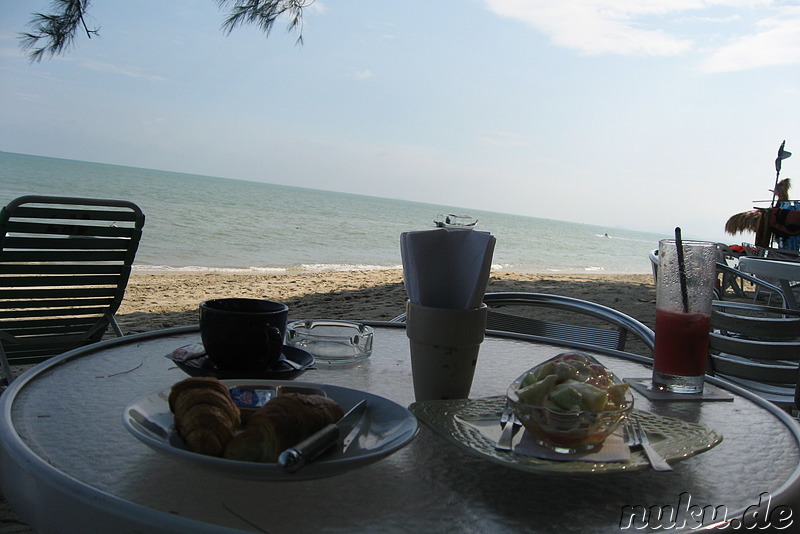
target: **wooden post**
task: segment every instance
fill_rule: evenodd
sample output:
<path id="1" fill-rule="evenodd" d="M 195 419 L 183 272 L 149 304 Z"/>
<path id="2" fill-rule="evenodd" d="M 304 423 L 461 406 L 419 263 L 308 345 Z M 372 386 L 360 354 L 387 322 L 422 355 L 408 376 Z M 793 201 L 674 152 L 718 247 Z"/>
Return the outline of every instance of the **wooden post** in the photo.
<path id="1" fill-rule="evenodd" d="M 759 222 L 758 229 L 756 233 L 755 244 L 757 247 L 770 248 L 772 240 L 772 231 L 769 223 L 770 209 L 762 209 L 758 209 L 761 215 Z"/>

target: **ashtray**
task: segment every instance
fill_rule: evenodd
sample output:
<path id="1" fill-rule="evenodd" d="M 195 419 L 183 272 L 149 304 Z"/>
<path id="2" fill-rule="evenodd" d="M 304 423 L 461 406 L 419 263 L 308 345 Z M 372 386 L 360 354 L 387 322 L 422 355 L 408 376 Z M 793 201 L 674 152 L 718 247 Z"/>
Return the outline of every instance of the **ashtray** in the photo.
<path id="1" fill-rule="evenodd" d="M 313 355 L 318 362 L 333 364 L 358 362 L 369 357 L 372 351 L 373 335 L 374 331 L 371 327 L 355 322 L 332 320 L 302 320 L 289 323 L 286 329 L 285 345 L 298 348 L 307 351 Z"/>

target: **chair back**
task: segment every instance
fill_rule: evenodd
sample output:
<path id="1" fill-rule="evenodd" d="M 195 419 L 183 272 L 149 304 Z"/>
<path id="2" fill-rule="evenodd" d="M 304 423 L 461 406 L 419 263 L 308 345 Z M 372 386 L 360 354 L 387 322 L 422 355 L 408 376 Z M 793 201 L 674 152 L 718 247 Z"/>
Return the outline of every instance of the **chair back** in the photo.
<path id="1" fill-rule="evenodd" d="M 800 360 L 800 311 L 756 305 L 716 301 L 713 306 L 712 317 L 712 330 L 709 340 L 709 373 L 732 381 L 762 396 L 783 407 L 793 407 L 798 378 L 798 364 Z"/>
<path id="2" fill-rule="evenodd" d="M 36 363 L 56 354 L 100 340 L 110 323 L 118 335 L 122 335 L 114 316 L 123 298 L 142 233 L 145 218 L 138 206 L 128 201 L 41 196 L 25 196 L 12 201 L 0 211 L 0 356 L 18 364 Z"/>
<path id="3" fill-rule="evenodd" d="M 487 318 L 487 330 L 510 332 L 544 338 L 550 338 L 578 348 L 602 347 L 617 350 L 626 350 L 630 335 L 642 343 L 651 355 L 654 347 L 654 334 L 651 329 L 639 321 L 617 310 L 590 301 L 557 295 L 517 292 L 486 293 L 484 301 L 490 309 Z M 556 309 L 571 313 L 560 321 L 565 321 L 569 316 L 570 322 L 555 322 L 544 318 L 549 314 L 546 309 Z M 539 308 L 540 312 L 537 317 L 525 312 L 525 308 L 532 310 Z M 504 311 L 518 307 L 513 314 Z"/>
<path id="4" fill-rule="evenodd" d="M 650 328 L 637 320 L 621 312 L 593 302 L 564 296 L 522 292 L 485 293 L 484 302 L 489 308 L 487 315 L 487 331 L 508 332 L 519 334 L 541 341 L 590 350 L 594 347 L 626 351 L 629 334 L 644 345 L 644 351 L 652 355 L 654 347 L 654 333 Z M 572 319 L 582 315 L 584 319 L 568 323 L 551 321 L 532 316 L 548 315 L 547 309 L 557 309 L 572 313 Z M 405 322 L 405 313 L 393 318 L 391 322 Z M 498 311 L 499 307 L 505 311 Z"/>
<path id="5" fill-rule="evenodd" d="M 717 275 L 721 276 L 720 285 L 714 291 L 716 299 L 721 300 L 725 298 L 727 289 L 731 289 L 735 297 L 744 298 L 748 298 L 744 290 L 743 282 L 747 281 L 755 287 L 754 301 L 758 298 L 761 291 L 765 291 L 770 297 L 774 292 L 781 300 L 782 307 L 788 307 L 788 299 L 783 289 L 776 285 L 735 268 L 728 265 L 724 256 L 724 252 L 720 252 L 720 261 L 717 261 L 716 267 Z M 659 265 L 658 248 L 649 253 L 649 257 L 653 274 L 655 286 L 658 286 L 658 269 Z M 729 248 L 719 244 L 720 247 Z"/>

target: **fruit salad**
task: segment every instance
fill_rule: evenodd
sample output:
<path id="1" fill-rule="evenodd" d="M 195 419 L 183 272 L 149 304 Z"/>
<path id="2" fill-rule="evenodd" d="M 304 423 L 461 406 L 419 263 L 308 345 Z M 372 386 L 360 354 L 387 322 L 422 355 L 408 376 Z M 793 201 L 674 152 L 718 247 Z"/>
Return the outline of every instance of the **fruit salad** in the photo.
<path id="1" fill-rule="evenodd" d="M 626 394 L 628 387 L 628 383 L 616 383 L 612 372 L 582 354 L 573 352 L 563 354 L 531 370 L 522 380 L 516 392 L 520 402 L 528 405 L 537 406 L 561 412 L 595 412 L 620 410 L 627 406 Z"/>

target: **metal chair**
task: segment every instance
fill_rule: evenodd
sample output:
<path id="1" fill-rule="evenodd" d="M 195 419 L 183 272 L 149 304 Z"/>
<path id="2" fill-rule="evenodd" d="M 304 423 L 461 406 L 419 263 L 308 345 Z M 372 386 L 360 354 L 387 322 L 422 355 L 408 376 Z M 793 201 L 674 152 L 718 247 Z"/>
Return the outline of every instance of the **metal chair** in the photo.
<path id="1" fill-rule="evenodd" d="M 798 366 L 800 359 L 800 311 L 749 304 L 716 301 L 713 306 L 709 344 L 708 374 L 724 378 L 757 394 L 785 409 L 795 409 L 795 394 L 799 377 Z"/>
<path id="2" fill-rule="evenodd" d="M 769 282 L 722 263 L 717 263 L 717 272 L 723 274 L 723 279 L 734 280 L 745 280 L 753 284 L 756 288 L 756 292 L 753 299 L 757 299 L 761 291 L 767 291 L 770 295 L 767 301 L 771 300 L 771 295 L 774 294 L 780 298 L 782 307 L 787 307 L 788 301 L 786 294 L 780 287 Z M 724 298 L 724 284 L 719 293 L 720 300 Z M 743 286 L 740 281 L 736 286 L 741 289 Z"/>
<path id="3" fill-rule="evenodd" d="M 142 233 L 145 218 L 140 208 L 131 202 L 114 200 L 40 196 L 25 196 L 12 201 L 0 211 L 0 364 L 8 384 L 14 379 L 8 362 L 19 364 L 36 363 L 63 352 L 100 340 L 110 324 L 118 337 L 123 334 L 114 317 L 123 298 Z"/>
<path id="4" fill-rule="evenodd" d="M 762 290 L 770 294 L 768 295 L 776 294 L 781 300 L 781 304 L 784 308 L 788 306 L 788 301 L 785 293 L 782 288 L 769 282 L 739 270 L 722 262 L 717 262 L 716 267 L 717 273 L 723 276 L 719 289 L 715 289 L 715 297 L 719 300 L 723 300 L 725 296 L 725 291 L 729 288 L 733 289 L 735 296 L 746 298 L 748 296 L 744 293 L 742 281 L 747 281 L 751 283 L 755 286 L 756 290 L 753 300 L 757 300 Z M 659 259 L 657 249 L 649 254 L 654 280 L 657 285 Z"/>
<path id="5" fill-rule="evenodd" d="M 589 301 L 563 296 L 535 293 L 510 292 L 486 293 L 484 301 L 489 308 L 486 331 L 511 332 L 546 342 L 553 342 L 570 347 L 590 350 L 593 346 L 625 351 L 629 334 L 642 342 L 651 354 L 654 348 L 654 333 L 650 328 L 632 317 L 611 308 Z M 538 315 L 546 314 L 548 308 L 571 312 L 582 317 L 585 324 L 587 318 L 593 318 L 588 321 L 612 327 L 604 328 L 582 324 L 565 324 L 532 317 L 530 312 L 534 312 Z M 497 311 L 497 308 L 509 308 L 516 307 L 521 311 L 513 314 Z M 394 318 L 391 322 L 405 322 L 405 314 Z"/>
<path id="6" fill-rule="evenodd" d="M 742 245 L 748 257 L 762 258 L 789 261 L 800 261 L 800 251 L 794 250 L 773 248 L 757 246 L 751 244 L 743 243 Z M 800 283 L 790 283 L 790 288 L 794 289 L 800 286 Z M 768 282 L 778 285 L 780 281 L 767 279 Z"/>

